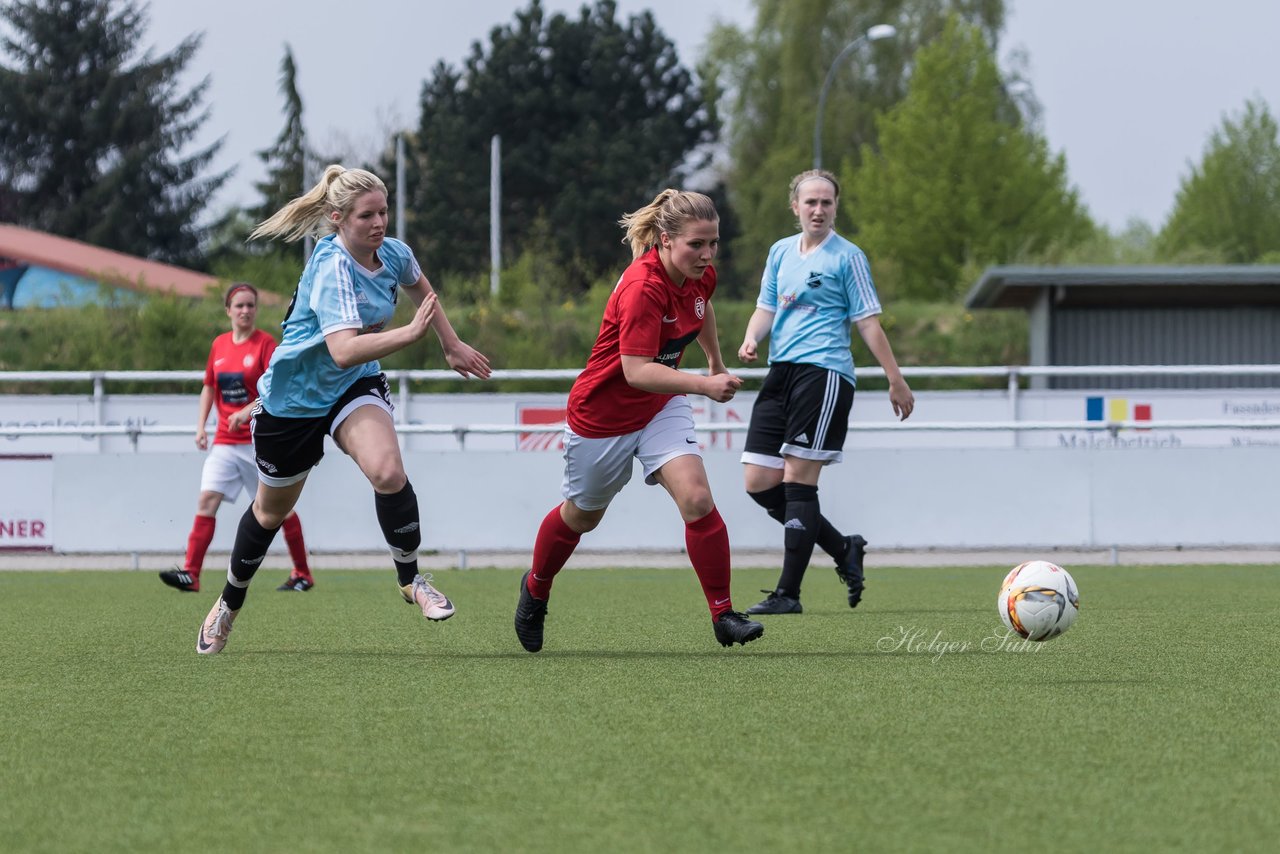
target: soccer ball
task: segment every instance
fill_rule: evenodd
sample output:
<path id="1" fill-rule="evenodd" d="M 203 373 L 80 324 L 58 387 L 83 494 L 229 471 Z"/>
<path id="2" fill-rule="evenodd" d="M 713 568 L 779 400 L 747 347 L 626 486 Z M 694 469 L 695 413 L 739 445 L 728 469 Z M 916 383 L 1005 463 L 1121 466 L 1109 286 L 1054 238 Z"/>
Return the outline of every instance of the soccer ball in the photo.
<path id="1" fill-rule="evenodd" d="M 1033 641 L 1044 641 L 1062 634 L 1073 624 L 1080 608 L 1077 585 L 1067 571 L 1052 563 L 1040 560 L 1033 560 L 1021 564 L 1008 573 L 1001 586 L 997 600 L 998 613 L 1006 626 L 1023 638 Z"/>

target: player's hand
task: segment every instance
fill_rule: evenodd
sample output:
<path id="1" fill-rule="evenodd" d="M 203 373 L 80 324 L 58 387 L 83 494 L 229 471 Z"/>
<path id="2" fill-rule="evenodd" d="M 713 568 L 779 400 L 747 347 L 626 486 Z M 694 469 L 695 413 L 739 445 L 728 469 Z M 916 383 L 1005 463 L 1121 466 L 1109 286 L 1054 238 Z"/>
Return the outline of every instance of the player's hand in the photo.
<path id="1" fill-rule="evenodd" d="M 207 433 L 204 427 L 201 427 L 197 429 L 195 436 L 195 443 L 198 449 L 203 451 L 208 449 L 209 444 L 208 441 Z"/>
<path id="2" fill-rule="evenodd" d="M 723 403 L 732 399 L 743 382 L 740 378 L 728 373 L 705 376 L 705 389 L 703 394 L 715 402 Z"/>
<path id="3" fill-rule="evenodd" d="M 749 363 L 756 361 L 758 356 L 758 342 L 747 339 L 741 345 L 738 352 L 739 359 L 744 362 Z"/>
<path id="4" fill-rule="evenodd" d="M 434 293 L 430 293 L 422 300 L 408 325 L 415 341 L 424 336 L 428 330 L 437 307 L 437 297 Z"/>
<path id="5" fill-rule="evenodd" d="M 228 417 L 228 430 L 232 432 L 238 431 L 251 420 L 251 411 L 240 410 Z"/>
<path id="6" fill-rule="evenodd" d="M 890 384 L 889 395 L 894 414 L 899 416 L 900 420 L 906 420 L 911 414 L 914 408 L 914 396 L 906 382 L 901 380 Z"/>
<path id="7" fill-rule="evenodd" d="M 487 357 L 472 347 L 459 340 L 456 345 L 446 350 L 444 354 L 449 367 L 464 377 L 472 376 L 482 379 L 488 379 L 491 374 L 491 367 Z"/>

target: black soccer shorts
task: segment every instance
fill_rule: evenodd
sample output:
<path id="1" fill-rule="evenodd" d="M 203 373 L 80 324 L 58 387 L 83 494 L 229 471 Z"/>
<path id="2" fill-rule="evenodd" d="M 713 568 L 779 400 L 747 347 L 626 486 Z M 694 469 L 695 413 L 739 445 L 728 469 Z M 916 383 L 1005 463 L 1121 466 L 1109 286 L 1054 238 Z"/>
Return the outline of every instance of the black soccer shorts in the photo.
<path id="1" fill-rule="evenodd" d="M 771 366 L 752 410 L 742 462 L 779 467 L 784 455 L 827 462 L 841 462 L 855 390 L 853 384 L 837 372 L 814 365 L 801 363 L 776 363 Z"/>
<path id="2" fill-rule="evenodd" d="M 317 417 L 281 417 L 272 415 L 259 405 L 255 410 L 252 427 L 255 460 L 263 482 L 275 486 L 286 486 L 303 479 L 324 456 L 324 437 L 331 434 L 352 411 L 362 405 L 376 405 L 393 414 L 390 390 L 384 373 L 360 378 L 347 388 L 327 414 Z"/>

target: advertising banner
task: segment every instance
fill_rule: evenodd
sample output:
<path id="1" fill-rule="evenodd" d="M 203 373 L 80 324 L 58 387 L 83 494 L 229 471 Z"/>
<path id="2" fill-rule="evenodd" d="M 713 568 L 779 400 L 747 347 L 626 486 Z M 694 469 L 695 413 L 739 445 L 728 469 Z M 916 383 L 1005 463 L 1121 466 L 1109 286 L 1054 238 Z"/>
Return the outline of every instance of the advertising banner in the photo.
<path id="1" fill-rule="evenodd" d="M 1280 418 L 1280 391 L 1273 389 L 1176 389 L 1108 391 L 1068 390 L 1021 390 L 1012 396 L 1006 389 L 918 391 L 915 411 L 906 425 L 898 423 L 885 391 L 857 391 L 845 450 L 874 449 L 1052 447 L 1078 449 L 1127 449 L 1188 446 L 1221 447 L 1280 444 L 1280 432 L 1239 427 L 1167 429 L 1158 426 L 1163 421 L 1275 421 Z M 0 454 L 191 452 L 198 395 L 112 395 L 99 402 L 73 395 L 0 395 Z M 517 451 L 560 454 L 562 445 L 560 432 L 526 431 L 523 426 L 563 424 L 567 393 L 415 394 L 395 399 L 398 424 L 431 426 L 431 432 L 401 431 L 401 445 L 405 451 Z M 723 405 L 695 395 L 690 397 L 696 424 L 737 425 L 741 431 L 748 422 L 757 392 L 747 390 Z M 182 428 L 171 435 L 5 435 L 5 427 L 51 427 L 65 430 L 99 425 Z M 1099 426 L 1116 421 L 1153 423 L 1153 428 L 1054 430 L 956 429 L 955 425 L 1045 422 Z M 740 452 L 745 433 L 732 430 L 705 430 L 700 433 L 703 451 Z M 508 427 L 510 432 L 468 432 L 477 425 Z M 929 424 L 950 425 L 947 429 L 921 430 Z"/>
<path id="2" fill-rule="evenodd" d="M 23 550 L 48 550 L 53 548 L 53 457 L 46 455 L 0 455 L 0 551 Z"/>

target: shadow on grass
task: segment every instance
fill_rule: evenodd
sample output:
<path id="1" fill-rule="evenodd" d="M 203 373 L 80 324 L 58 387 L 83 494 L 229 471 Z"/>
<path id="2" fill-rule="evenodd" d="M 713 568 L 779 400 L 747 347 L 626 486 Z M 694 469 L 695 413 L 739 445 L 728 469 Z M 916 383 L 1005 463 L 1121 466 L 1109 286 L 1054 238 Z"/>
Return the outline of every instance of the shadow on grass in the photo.
<path id="1" fill-rule="evenodd" d="M 971 607 L 951 607 L 947 608 L 929 608 L 897 609 L 868 609 L 861 612 L 866 614 L 875 616 L 884 615 L 911 615 L 926 614 L 959 613 L 972 614 L 975 610 Z"/>
<path id="2" fill-rule="evenodd" d="M 1054 679 L 1055 683 L 1059 685 L 1149 685 L 1159 683 L 1161 680 L 1150 678 L 1135 678 L 1131 679 Z"/>
<path id="3" fill-rule="evenodd" d="M 735 650 L 612 650 L 608 651 L 588 650 L 546 650 L 536 653 L 520 651 L 480 653 L 476 652 L 424 652 L 369 650 L 291 650 L 241 649 L 219 657 L 347 658 L 433 660 L 570 659 L 641 660 L 721 658 L 740 654 Z M 855 657 L 881 657 L 894 654 L 868 650 L 824 650 L 802 651 L 753 648 L 740 653 L 755 658 L 780 659 L 825 659 Z"/>

